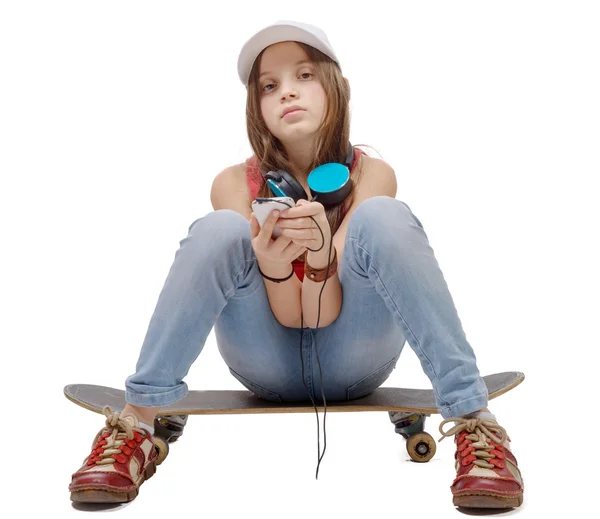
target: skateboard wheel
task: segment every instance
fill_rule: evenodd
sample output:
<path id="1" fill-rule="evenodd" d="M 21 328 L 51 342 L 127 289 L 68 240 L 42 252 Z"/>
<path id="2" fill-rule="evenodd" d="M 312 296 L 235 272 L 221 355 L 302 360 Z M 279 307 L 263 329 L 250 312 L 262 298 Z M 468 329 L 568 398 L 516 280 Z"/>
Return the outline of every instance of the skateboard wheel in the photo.
<path id="1" fill-rule="evenodd" d="M 168 443 L 164 439 L 159 436 L 155 436 L 154 439 L 155 445 L 158 450 L 158 457 L 156 462 L 158 466 L 162 463 L 167 456 L 169 452 L 169 447 Z"/>
<path id="2" fill-rule="evenodd" d="M 428 433 L 422 432 L 410 436 L 406 443 L 407 452 L 414 462 L 427 462 L 436 454 L 436 443 L 432 436 Z"/>

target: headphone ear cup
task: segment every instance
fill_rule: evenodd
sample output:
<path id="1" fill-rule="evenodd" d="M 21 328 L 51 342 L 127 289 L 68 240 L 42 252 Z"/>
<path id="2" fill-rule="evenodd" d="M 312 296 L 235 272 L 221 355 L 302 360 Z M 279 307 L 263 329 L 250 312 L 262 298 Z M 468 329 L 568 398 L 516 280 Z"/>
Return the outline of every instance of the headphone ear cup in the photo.
<path id="1" fill-rule="evenodd" d="M 280 186 L 292 199 L 296 202 L 301 199 L 310 200 L 310 198 L 301 184 L 290 174 L 282 170 L 276 172 L 281 175 L 282 179 Z"/>
<path id="2" fill-rule="evenodd" d="M 266 173 L 261 169 L 261 173 L 265 183 L 268 179 L 277 186 L 277 188 L 284 192 L 285 196 L 289 196 L 296 202 L 300 199 L 304 199 L 309 200 L 309 199 L 302 185 L 290 174 L 282 170 L 272 171 Z M 273 189 L 271 189 L 272 193 Z"/>

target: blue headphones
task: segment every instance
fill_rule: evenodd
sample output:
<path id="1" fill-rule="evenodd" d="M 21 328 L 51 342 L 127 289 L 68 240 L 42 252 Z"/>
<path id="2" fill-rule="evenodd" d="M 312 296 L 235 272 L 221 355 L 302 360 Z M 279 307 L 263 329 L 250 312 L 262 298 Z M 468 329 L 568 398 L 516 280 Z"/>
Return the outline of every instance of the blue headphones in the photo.
<path id="1" fill-rule="evenodd" d="M 302 185 L 290 174 L 284 170 L 271 171 L 266 173 L 261 169 L 261 173 L 275 196 L 289 196 L 296 202 L 300 199 L 320 202 L 326 209 L 341 203 L 345 200 L 352 190 L 352 182 L 350 175 L 354 161 L 354 147 L 350 144 L 344 164 L 334 162 L 321 165 L 311 171 L 308 177 L 308 184 L 312 197 L 308 196 Z"/>

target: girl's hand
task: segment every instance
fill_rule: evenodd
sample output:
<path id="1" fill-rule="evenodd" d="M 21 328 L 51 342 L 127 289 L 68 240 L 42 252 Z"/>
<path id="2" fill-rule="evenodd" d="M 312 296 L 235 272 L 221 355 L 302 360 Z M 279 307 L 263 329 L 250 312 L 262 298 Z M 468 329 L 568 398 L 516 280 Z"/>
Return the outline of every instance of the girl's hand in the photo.
<path id="1" fill-rule="evenodd" d="M 324 206 L 318 202 L 309 202 L 303 199 L 297 200 L 296 207 L 287 209 L 282 212 L 277 223 L 283 236 L 291 238 L 292 242 L 298 245 L 314 251 L 328 247 L 331 237 L 331 228 L 326 216 Z M 310 217 L 314 217 L 314 222 Z M 317 223 L 321 229 L 320 232 Z"/>
<path id="2" fill-rule="evenodd" d="M 261 270 L 271 277 L 278 277 L 277 274 L 282 273 L 288 274 L 292 261 L 305 252 L 306 248 L 293 242 L 291 238 L 282 234 L 274 240 L 272 236 L 275 223 L 279 223 L 275 210 L 273 210 L 261 228 L 254 214 L 251 214 L 250 227 L 253 248 Z"/>

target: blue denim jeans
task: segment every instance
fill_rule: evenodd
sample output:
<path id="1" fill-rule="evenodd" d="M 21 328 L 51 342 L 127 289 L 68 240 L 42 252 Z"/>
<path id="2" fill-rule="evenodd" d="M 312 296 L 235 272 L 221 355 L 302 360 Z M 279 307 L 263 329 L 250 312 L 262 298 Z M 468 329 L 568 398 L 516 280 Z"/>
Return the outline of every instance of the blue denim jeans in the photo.
<path id="1" fill-rule="evenodd" d="M 208 335 L 214 327 L 219 351 L 231 373 L 241 384 L 260 397 L 275 402 L 311 401 L 301 375 L 314 399 L 320 402 L 322 390 L 328 403 L 358 398 L 372 392 L 386 381 L 395 367 L 406 341 L 414 351 L 432 384 L 437 407 L 444 418 L 462 416 L 487 406 L 489 392 L 477 368 L 475 355 L 465 335 L 452 298 L 421 223 L 404 202 L 387 196 L 377 196 L 362 202 L 351 216 L 338 269 L 343 295 L 341 314 L 328 326 L 316 329 L 287 327 L 280 324 L 272 312 L 251 242 L 249 222 L 234 210 L 216 210 L 194 221 L 180 244 L 151 318 L 134 374 L 126 379 L 126 401 L 137 406 L 165 406 L 183 398 L 189 391 L 183 380 L 202 350 Z M 315 346 L 317 346 L 323 381 L 321 385 Z M 302 338 L 302 364 L 300 348 L 300 334 Z"/>

